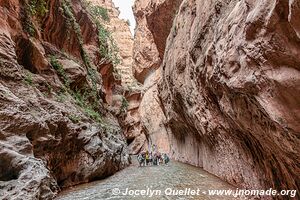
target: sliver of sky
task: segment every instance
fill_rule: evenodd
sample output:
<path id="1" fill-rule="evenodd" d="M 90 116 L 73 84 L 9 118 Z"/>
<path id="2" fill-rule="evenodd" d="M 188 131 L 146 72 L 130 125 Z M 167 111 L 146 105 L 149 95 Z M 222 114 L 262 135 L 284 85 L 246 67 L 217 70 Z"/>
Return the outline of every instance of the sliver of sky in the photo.
<path id="1" fill-rule="evenodd" d="M 136 22 L 133 14 L 132 7 L 134 3 L 134 0 L 113 0 L 114 3 L 116 7 L 119 7 L 120 12 L 120 16 L 118 16 L 122 19 L 129 20 L 130 24 L 130 28 L 132 35 L 134 35 L 134 31 L 136 24 Z"/>

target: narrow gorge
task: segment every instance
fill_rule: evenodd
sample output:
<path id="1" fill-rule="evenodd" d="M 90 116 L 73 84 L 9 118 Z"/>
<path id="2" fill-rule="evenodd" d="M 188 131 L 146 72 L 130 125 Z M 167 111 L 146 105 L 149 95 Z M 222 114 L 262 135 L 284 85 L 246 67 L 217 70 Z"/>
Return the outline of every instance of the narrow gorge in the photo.
<path id="1" fill-rule="evenodd" d="M 137 23 L 134 35 L 130 32 L 130 22 L 119 17 L 120 11 L 111 0 L 0 0 L 0 199 L 54 199 L 62 190 L 81 184 L 104 179 L 103 185 L 110 185 L 110 181 L 130 182 L 129 177 L 120 177 L 124 181 L 116 180 L 112 174 L 127 172 L 140 181 L 145 172 L 137 172 L 137 168 L 131 168 L 134 156 L 155 146 L 157 151 L 168 154 L 172 159 L 192 166 L 175 163 L 171 171 L 177 185 L 184 184 L 179 180 L 196 183 L 201 177 L 213 175 L 217 187 L 228 187 L 225 183 L 235 188 L 265 190 L 272 188 L 278 191 L 287 190 L 297 190 L 295 197 L 282 196 L 259 196 L 252 199 L 299 199 L 300 177 L 300 0 L 135 0 L 132 8 Z M 189 178 L 175 174 L 181 170 L 190 170 Z M 207 172 L 197 175 L 198 167 Z M 161 173 L 155 170 L 157 180 Z M 165 167 L 161 172 L 169 174 Z"/>

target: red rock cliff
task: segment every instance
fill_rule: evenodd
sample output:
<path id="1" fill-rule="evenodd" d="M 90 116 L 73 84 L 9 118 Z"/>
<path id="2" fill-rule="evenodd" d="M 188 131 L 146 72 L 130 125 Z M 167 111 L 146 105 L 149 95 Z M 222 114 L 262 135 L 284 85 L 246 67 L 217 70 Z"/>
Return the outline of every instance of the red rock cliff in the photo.
<path id="1" fill-rule="evenodd" d="M 300 94 L 299 88 L 300 83 L 299 60 L 300 45 L 298 16 L 299 10 L 299 1 L 272 0 L 267 2 L 259 1 L 205 1 L 195 0 L 182 3 L 168 39 L 162 68 L 163 72 L 163 77 L 159 84 L 159 94 L 167 120 L 166 124 L 171 130 L 170 139 L 173 155 L 176 159 L 199 166 L 235 185 L 247 188 L 256 188 L 299 189 L 300 171 L 299 163 L 300 141 L 299 135 L 300 131 Z"/>
<path id="2" fill-rule="evenodd" d="M 175 6 L 167 7 L 171 1 L 154 1 L 138 0 L 134 8 L 138 25 L 136 31 L 134 50 L 134 68 L 137 79 L 144 84 L 145 91 L 139 107 L 140 120 L 147 137 L 160 138 L 167 136 L 161 147 L 169 146 L 173 158 L 201 167 L 235 185 L 246 188 L 300 189 L 300 159 L 299 154 L 300 141 L 299 137 L 300 127 L 300 104 L 299 87 L 300 83 L 299 62 L 299 25 L 298 21 L 299 1 L 272 0 L 267 2 L 259 1 L 217 1 L 183 0 L 177 13 L 171 10 L 177 10 Z M 146 141 L 156 143 L 156 139 Z M 176 18 L 172 19 L 176 13 Z"/>
<path id="3" fill-rule="evenodd" d="M 105 27 L 109 25 L 109 19 L 116 21 L 112 16 L 117 17 L 113 12 L 116 8 L 104 9 L 108 6 L 102 0 L 97 3 L 98 7 L 85 1 L 75 0 L 28 1 L 22 0 L 0 0 L 0 132 L 0 196 L 6 199 L 53 199 L 60 188 L 66 187 L 106 177 L 125 167 L 129 163 L 125 139 L 116 117 L 120 108 L 108 101 L 114 95 L 122 95 L 122 88 L 114 70 L 116 58 L 113 49 L 113 40 L 110 31 Z M 122 64 L 123 57 L 119 58 Z"/>
<path id="4" fill-rule="evenodd" d="M 127 132 L 130 139 L 130 150 L 132 153 L 136 153 L 142 150 L 146 149 L 155 144 L 160 151 L 168 153 L 170 150 L 169 145 L 170 147 L 166 128 L 164 125 L 165 117 L 161 108 L 162 106 L 158 97 L 157 84 L 161 77 L 161 71 L 159 67 L 163 58 L 166 41 L 172 26 L 173 20 L 181 2 L 181 0 L 172 1 L 150 0 L 152 1 L 136 0 L 133 8 L 137 23 L 134 42 L 133 67 L 135 78 L 144 84 L 140 89 L 141 90 L 139 100 L 135 104 L 135 109 L 129 112 L 127 116 L 127 121 L 131 124 Z"/>

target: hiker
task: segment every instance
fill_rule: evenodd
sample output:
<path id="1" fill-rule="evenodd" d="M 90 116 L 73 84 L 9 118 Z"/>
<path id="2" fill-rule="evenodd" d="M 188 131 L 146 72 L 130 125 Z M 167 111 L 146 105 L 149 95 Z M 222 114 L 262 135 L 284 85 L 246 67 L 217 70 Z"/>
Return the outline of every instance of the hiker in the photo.
<path id="1" fill-rule="evenodd" d="M 170 159 L 166 153 L 164 153 L 163 156 L 163 161 L 166 166 L 170 160 Z"/>
<path id="2" fill-rule="evenodd" d="M 145 158 L 144 153 L 140 153 L 137 158 L 138 159 L 139 165 L 140 167 L 144 165 L 145 167 Z"/>
<path id="3" fill-rule="evenodd" d="M 153 155 L 151 151 L 149 154 L 149 161 L 150 165 L 153 165 Z"/>
<path id="4" fill-rule="evenodd" d="M 162 161 L 161 153 L 159 151 L 157 154 L 157 165 L 161 165 L 160 164 Z"/>
<path id="5" fill-rule="evenodd" d="M 148 151 L 146 151 L 145 156 L 146 166 L 149 164 L 150 160 L 150 156 Z"/>
<path id="6" fill-rule="evenodd" d="M 156 153 L 154 153 L 153 160 L 153 165 L 158 165 L 158 158 Z"/>

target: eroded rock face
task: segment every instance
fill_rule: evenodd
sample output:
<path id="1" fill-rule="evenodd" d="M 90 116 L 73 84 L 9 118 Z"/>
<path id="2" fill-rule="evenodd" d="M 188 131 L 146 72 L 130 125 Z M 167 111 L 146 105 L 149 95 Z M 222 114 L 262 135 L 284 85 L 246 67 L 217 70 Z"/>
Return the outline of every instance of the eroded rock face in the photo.
<path id="1" fill-rule="evenodd" d="M 88 0 L 95 5 L 99 5 L 108 10 L 109 20 L 105 25 L 110 32 L 111 32 L 117 46 L 118 50 L 118 55 L 120 59 L 120 63 L 114 67 L 120 76 L 121 84 L 125 87 L 134 87 L 136 83 L 136 79 L 134 78 L 132 70 L 133 54 L 133 37 L 130 31 L 128 22 L 123 19 L 119 18 L 120 11 L 115 6 L 112 0 Z"/>
<path id="2" fill-rule="evenodd" d="M 142 127 L 146 135 L 148 147 L 152 145 L 155 145 L 157 149 L 161 152 L 165 153 L 169 153 L 170 147 L 169 140 L 166 128 L 164 124 L 166 119 L 164 113 L 162 109 L 162 105 L 158 96 L 158 88 L 157 84 L 161 77 L 161 70 L 159 69 L 154 72 L 145 80 L 144 87 L 145 92 L 141 101 L 139 109 L 140 116 L 141 122 Z"/>
<path id="3" fill-rule="evenodd" d="M 133 8 L 137 24 L 134 42 L 133 66 L 135 78 L 143 84 L 142 90 L 141 92 L 142 96 L 136 117 L 138 115 L 138 122 L 133 130 L 139 130 L 137 131 L 133 131 L 134 135 L 138 136 L 137 138 L 143 137 L 143 139 L 133 140 L 132 145 L 135 146 L 142 146 L 142 150 L 147 149 L 153 145 L 156 145 L 158 150 L 162 152 L 169 153 L 170 148 L 167 131 L 164 125 L 165 117 L 163 112 L 161 103 L 158 96 L 157 84 L 161 77 L 161 71 L 159 67 L 163 58 L 166 41 L 173 23 L 174 18 L 181 2 L 181 0 L 172 1 L 166 0 L 153 0 L 149 1 L 141 0 L 136 0 Z M 139 143 L 144 141 L 144 144 Z"/>
<path id="4" fill-rule="evenodd" d="M 109 109 L 112 105 L 108 105 L 107 101 L 113 94 L 119 95 L 120 82 L 113 78 L 112 63 L 104 59 L 99 50 L 98 35 L 94 21 L 81 1 L 48 1 L 46 13 L 30 13 L 27 1 L 5 1 L 0 1 L 0 165 L 0 196 L 4 199 L 53 199 L 61 188 L 70 186 L 106 177 L 127 166 L 129 162 L 126 142 L 117 119 Z"/>
<path id="5" fill-rule="evenodd" d="M 140 112 L 139 111 L 140 104 L 142 97 L 141 91 L 139 90 L 129 92 L 126 96 L 127 101 L 128 99 L 128 107 L 127 112 L 124 118 L 123 123 L 124 134 L 127 140 L 128 147 L 131 154 L 136 154 L 146 149 L 147 147 L 147 140 L 144 129 L 142 128 Z"/>
<path id="6" fill-rule="evenodd" d="M 299 0 L 293 1 L 274 0 L 266 2 L 260 1 L 215 1 L 185 0 L 181 6 L 168 39 L 163 65 L 163 77 L 160 82 L 158 91 L 163 105 L 167 121 L 166 125 L 171 131 L 170 137 L 171 149 L 174 158 L 199 166 L 235 185 L 247 188 L 254 188 L 299 189 L 300 171 L 299 163 L 300 141 L 299 135 L 300 129 L 300 103 L 299 40 L 299 23 L 297 22 L 299 10 Z"/>
<path id="7" fill-rule="evenodd" d="M 127 162 L 124 139 L 120 133 L 121 131 L 116 121 L 114 124 L 113 129 L 109 131 L 89 122 L 79 108 L 74 107 L 74 102 L 70 101 L 70 97 L 66 96 L 65 102 L 60 103 L 49 97 L 47 98 L 39 91 L 35 88 L 27 88 L 19 84 L 8 83 L 1 83 L 1 111 L 0 115 L 1 121 L 1 187 L 1 196 L 8 199 L 17 197 L 22 198 L 39 198 L 48 199 L 53 198 L 59 187 L 66 187 L 104 177 L 112 174 L 125 166 Z M 78 117 L 82 122 L 76 122 L 72 115 L 83 115 Z"/>
<path id="8" fill-rule="evenodd" d="M 143 83 L 148 76 L 160 66 L 163 57 L 165 46 L 166 40 L 169 34 L 172 24 L 173 19 L 182 0 L 151 0 L 147 1 L 143 0 L 136 0 L 133 9 L 134 13 L 137 23 L 137 27 L 135 32 L 134 49 L 134 63 L 133 65 L 135 78 L 142 83 Z"/>

